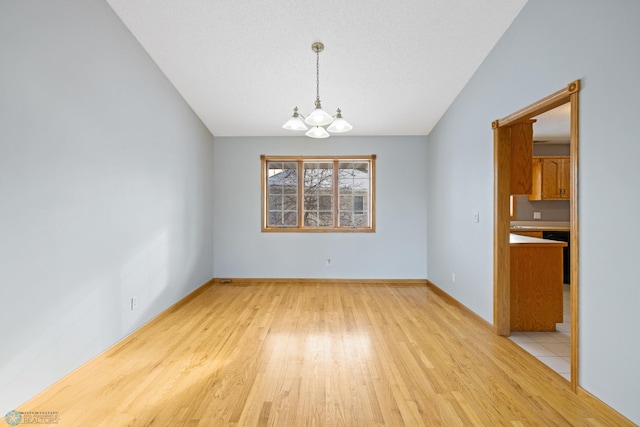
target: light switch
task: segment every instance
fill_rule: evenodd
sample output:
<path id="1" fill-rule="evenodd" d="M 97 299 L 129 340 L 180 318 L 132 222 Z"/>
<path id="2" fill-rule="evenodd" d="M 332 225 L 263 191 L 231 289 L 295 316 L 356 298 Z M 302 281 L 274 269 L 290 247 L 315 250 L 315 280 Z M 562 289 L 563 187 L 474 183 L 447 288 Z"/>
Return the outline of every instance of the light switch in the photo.
<path id="1" fill-rule="evenodd" d="M 533 212 L 533 219 L 541 219 L 541 212 Z"/>

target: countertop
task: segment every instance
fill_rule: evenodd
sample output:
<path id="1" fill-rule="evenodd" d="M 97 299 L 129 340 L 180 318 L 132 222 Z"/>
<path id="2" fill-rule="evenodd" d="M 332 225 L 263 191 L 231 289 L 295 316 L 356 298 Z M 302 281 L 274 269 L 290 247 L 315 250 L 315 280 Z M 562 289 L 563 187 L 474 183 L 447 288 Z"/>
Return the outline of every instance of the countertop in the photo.
<path id="1" fill-rule="evenodd" d="M 530 231 L 570 231 L 570 221 L 511 221 L 510 228 L 513 232 L 515 230 Z"/>
<path id="2" fill-rule="evenodd" d="M 530 246 L 541 246 L 548 247 L 559 246 L 563 247 L 569 245 L 565 242 L 545 239 L 525 236 L 514 234 L 510 234 L 510 246 L 521 246 L 525 245 Z"/>

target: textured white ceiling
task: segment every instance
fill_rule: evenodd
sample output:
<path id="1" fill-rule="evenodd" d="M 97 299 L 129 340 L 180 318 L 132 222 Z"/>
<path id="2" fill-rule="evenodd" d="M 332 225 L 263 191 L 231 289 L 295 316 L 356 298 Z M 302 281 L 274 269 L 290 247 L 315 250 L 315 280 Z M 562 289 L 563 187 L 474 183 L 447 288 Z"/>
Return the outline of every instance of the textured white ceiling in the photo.
<path id="1" fill-rule="evenodd" d="M 354 128 L 349 135 L 425 135 L 429 133 L 525 4 L 527 0 L 374 0 L 339 1 L 279 0 L 265 1 L 233 0 L 106 0 L 213 134 L 217 136 L 293 135 L 281 127 L 297 105 L 306 116 L 314 107 L 316 85 L 315 54 L 310 48 L 313 41 L 322 41 L 326 50 L 320 54 L 320 96 L 324 110 L 333 113 L 338 106 Z"/>

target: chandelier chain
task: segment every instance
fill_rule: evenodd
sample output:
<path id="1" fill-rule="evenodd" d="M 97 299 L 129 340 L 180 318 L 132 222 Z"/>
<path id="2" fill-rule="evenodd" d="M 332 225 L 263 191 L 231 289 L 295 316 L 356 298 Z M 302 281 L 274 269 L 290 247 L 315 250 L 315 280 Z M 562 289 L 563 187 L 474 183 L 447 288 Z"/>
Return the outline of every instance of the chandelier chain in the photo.
<path id="1" fill-rule="evenodd" d="M 316 51 L 317 60 L 316 63 L 316 86 L 317 92 L 316 101 L 320 102 L 319 93 L 319 51 Z"/>

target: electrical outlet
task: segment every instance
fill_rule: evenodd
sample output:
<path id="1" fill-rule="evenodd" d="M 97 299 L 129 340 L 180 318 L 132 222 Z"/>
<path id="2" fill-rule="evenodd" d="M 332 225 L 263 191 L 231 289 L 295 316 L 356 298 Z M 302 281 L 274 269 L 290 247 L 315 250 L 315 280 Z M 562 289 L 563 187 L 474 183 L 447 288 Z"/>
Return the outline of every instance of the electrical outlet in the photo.
<path id="1" fill-rule="evenodd" d="M 533 219 L 537 219 L 537 220 L 541 219 L 541 212 L 533 212 Z"/>
<path id="2" fill-rule="evenodd" d="M 332 259 L 328 258 L 326 260 L 326 265 L 327 267 L 331 265 L 331 260 Z"/>
<path id="3" fill-rule="evenodd" d="M 452 273 L 451 276 L 451 280 L 454 284 L 456 280 L 456 278 L 455 273 Z"/>
<path id="4" fill-rule="evenodd" d="M 130 306 L 130 310 L 133 311 L 137 310 L 138 306 L 138 299 L 135 295 L 134 297 L 131 297 Z"/>
<path id="5" fill-rule="evenodd" d="M 480 218 L 479 217 L 479 213 L 477 210 L 475 213 L 474 211 L 473 218 L 473 222 L 475 223 L 479 223 Z"/>

